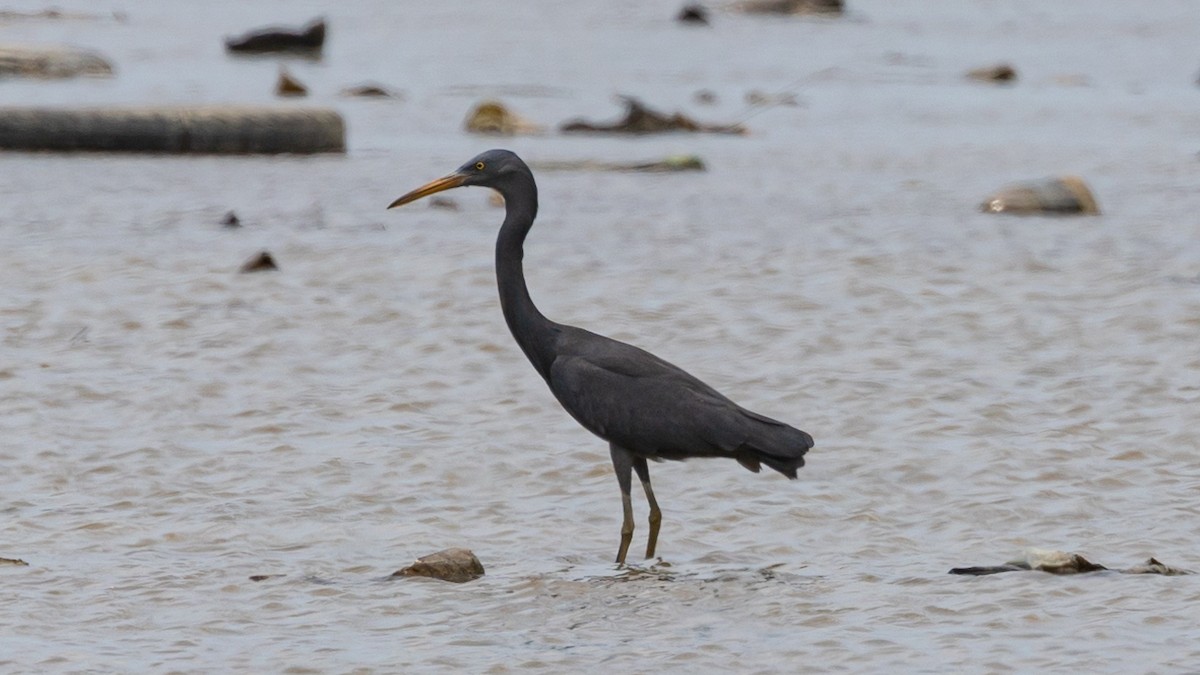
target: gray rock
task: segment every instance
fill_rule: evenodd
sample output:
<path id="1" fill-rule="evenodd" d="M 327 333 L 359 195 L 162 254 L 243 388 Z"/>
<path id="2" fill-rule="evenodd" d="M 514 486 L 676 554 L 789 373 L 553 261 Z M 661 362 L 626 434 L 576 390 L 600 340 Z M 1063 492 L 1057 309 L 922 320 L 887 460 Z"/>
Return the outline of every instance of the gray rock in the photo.
<path id="1" fill-rule="evenodd" d="M 985 199 L 980 208 L 985 212 L 1024 215 L 1052 214 L 1067 215 L 1096 215 L 1100 213 L 1095 197 L 1082 179 L 1075 175 L 1009 185 Z"/>

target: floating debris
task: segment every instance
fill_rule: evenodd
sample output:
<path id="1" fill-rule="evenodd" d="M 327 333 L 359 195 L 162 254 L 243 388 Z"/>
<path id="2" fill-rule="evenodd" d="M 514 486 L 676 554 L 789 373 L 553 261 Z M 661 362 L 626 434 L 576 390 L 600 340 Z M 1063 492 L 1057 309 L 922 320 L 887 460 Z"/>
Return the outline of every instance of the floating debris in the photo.
<path id="1" fill-rule="evenodd" d="M 949 571 L 950 574 L 961 575 L 980 576 L 1013 571 L 1040 571 L 1060 575 L 1078 574 L 1103 571 L 1109 571 L 1126 574 L 1155 574 L 1167 576 L 1190 575 L 1191 571 L 1168 566 L 1152 557 L 1142 564 L 1126 569 L 1113 569 L 1090 561 L 1078 554 L 1055 550 L 1029 549 L 1023 558 L 1000 565 L 954 568 Z"/>
<path id="2" fill-rule="evenodd" d="M 0 557 L 0 565 L 19 566 L 29 566 L 29 563 L 21 559 Z"/>
<path id="3" fill-rule="evenodd" d="M 697 4 L 688 4 L 682 8 L 676 18 L 678 22 L 690 25 L 709 25 L 708 12 L 706 8 Z"/>
<path id="4" fill-rule="evenodd" d="M 693 95 L 693 99 L 697 104 L 706 105 L 712 105 L 718 102 L 718 96 L 714 91 L 707 89 L 697 91 Z"/>
<path id="5" fill-rule="evenodd" d="M 221 221 L 221 225 L 226 228 L 231 229 L 241 228 L 241 224 L 240 220 L 234 211 L 228 211 Z"/>
<path id="6" fill-rule="evenodd" d="M 770 106 L 791 107 L 797 107 L 801 104 L 795 94 L 787 92 L 776 94 L 772 94 L 758 90 L 751 90 L 745 94 L 744 99 L 747 105 L 755 107 L 766 107 Z"/>
<path id="7" fill-rule="evenodd" d="M 372 84 L 364 84 L 346 88 L 341 91 L 341 96 L 351 97 L 374 98 L 402 98 L 399 94 L 392 91 L 380 85 Z"/>
<path id="8" fill-rule="evenodd" d="M 966 77 L 978 81 L 990 83 L 1009 84 L 1016 81 L 1017 77 L 1017 72 L 1012 66 L 1006 63 L 1001 63 L 995 65 L 977 68 L 971 70 L 967 72 Z"/>
<path id="9" fill-rule="evenodd" d="M 549 162 L 537 162 L 533 164 L 534 168 L 553 171 L 574 170 L 596 171 L 669 172 L 705 171 L 706 167 L 702 159 L 695 155 L 675 155 L 660 160 L 647 162 L 627 163 L 602 162 L 589 160 Z"/>
<path id="10" fill-rule="evenodd" d="M 254 256 L 245 262 L 239 269 L 239 273 L 247 273 L 278 270 L 278 266 L 269 252 L 264 250 Z"/>
<path id="11" fill-rule="evenodd" d="M 110 14 L 94 14 L 70 12 L 65 12 L 55 7 L 43 10 L 26 12 L 10 10 L 0 10 L 0 21 L 25 20 L 105 20 L 110 19 L 120 22 L 125 21 L 127 17 L 123 12 L 114 11 Z"/>
<path id="12" fill-rule="evenodd" d="M 273 574 L 261 574 L 251 575 L 248 580 L 255 582 L 259 582 L 275 578 L 285 577 L 287 575 L 280 573 Z"/>
<path id="13" fill-rule="evenodd" d="M 621 99 L 627 107 L 624 118 L 614 123 L 594 123 L 582 120 L 575 120 L 562 124 L 561 131 L 568 133 L 609 133 L 642 134 L 660 133 L 681 131 L 735 134 L 745 134 L 745 128 L 738 124 L 718 125 L 702 124 L 678 112 L 669 116 L 648 108 L 635 98 L 622 95 Z"/>
<path id="14" fill-rule="evenodd" d="M 93 51 L 62 46 L 26 47 L 22 46 L 0 46 L 0 77 L 21 77 L 51 79 L 62 79 L 80 76 L 101 77 L 111 76 L 114 71 L 109 60 L 97 52 Z"/>
<path id="15" fill-rule="evenodd" d="M 285 69 L 281 69 L 278 77 L 276 88 L 276 95 L 283 97 L 303 97 L 308 95 L 308 88 L 288 73 Z"/>
<path id="16" fill-rule="evenodd" d="M 322 49 L 326 34 L 326 22 L 322 19 L 317 19 L 298 30 L 276 27 L 255 30 L 238 37 L 226 39 L 225 46 L 228 51 L 236 53 L 252 53 L 256 54 L 284 52 L 292 52 L 308 54 L 319 53 Z"/>
<path id="17" fill-rule="evenodd" d="M 1100 211 L 1093 194 L 1082 179 L 1076 176 L 1066 176 L 1058 178 L 1050 178 L 1039 181 L 1015 184 L 1002 189 L 986 199 L 980 207 L 984 212 L 1005 213 L 1020 215 L 1054 214 L 1065 215 L 1098 215 Z"/>
<path id="18" fill-rule="evenodd" d="M 464 124 L 467 131 L 471 133 L 508 136 L 522 134 L 533 134 L 543 132 L 542 128 L 532 122 L 518 116 L 502 103 L 494 100 L 485 100 L 476 105 L 468 114 Z"/>
<path id="19" fill-rule="evenodd" d="M 484 568 L 474 553 L 467 549 L 459 548 L 451 548 L 418 558 L 413 564 L 393 573 L 392 577 L 422 576 L 457 583 L 462 583 L 474 580 L 484 575 Z"/>
<path id="20" fill-rule="evenodd" d="M 744 0 L 733 5 L 735 10 L 743 13 L 758 14 L 803 15 L 807 14 L 836 16 L 842 14 L 844 10 L 844 0 Z"/>

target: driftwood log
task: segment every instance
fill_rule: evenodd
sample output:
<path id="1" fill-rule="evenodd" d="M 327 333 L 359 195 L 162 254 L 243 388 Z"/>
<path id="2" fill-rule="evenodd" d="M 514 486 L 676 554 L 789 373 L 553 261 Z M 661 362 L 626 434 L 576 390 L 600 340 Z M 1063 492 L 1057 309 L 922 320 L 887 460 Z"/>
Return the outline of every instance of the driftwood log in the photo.
<path id="1" fill-rule="evenodd" d="M 227 154 L 338 153 L 345 151 L 345 126 L 340 114 L 330 109 L 214 106 L 210 107 L 140 107 L 63 109 L 59 108 L 0 107 L 0 150 Z"/>

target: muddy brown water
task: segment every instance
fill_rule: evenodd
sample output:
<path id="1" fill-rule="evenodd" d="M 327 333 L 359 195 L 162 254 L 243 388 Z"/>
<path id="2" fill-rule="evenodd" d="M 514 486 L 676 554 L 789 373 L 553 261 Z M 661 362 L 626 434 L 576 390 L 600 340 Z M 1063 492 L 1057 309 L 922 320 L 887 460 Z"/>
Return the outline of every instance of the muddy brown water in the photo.
<path id="1" fill-rule="evenodd" d="M 319 158 L 223 158 L 0 154 L 0 340 L 0 465 L 4 479 L 0 555 L 31 563 L 1 569 L 0 666 L 8 672 L 147 671 L 337 672 L 665 670 L 1182 672 L 1200 664 L 1199 577 L 1001 575 L 970 580 L 945 574 L 953 566 L 1003 563 L 1027 547 L 1064 548 L 1117 568 L 1155 556 L 1173 566 L 1200 568 L 1200 191 L 1195 8 L 1189 3 L 860 2 L 840 20 L 782 20 L 715 13 L 709 29 L 675 25 L 676 3 L 612 3 L 575 8 L 557 3 L 349 3 L 345 7 L 137 2 L 121 7 L 125 20 L 2 21 L 0 41 L 63 42 L 104 50 L 118 66 L 113 80 L 0 81 L 0 100 L 10 104 L 269 103 L 278 60 L 227 58 L 220 39 L 258 26 L 328 16 L 331 33 L 324 60 L 287 62 L 318 104 L 337 106 L 349 123 L 349 153 Z M 397 195 L 498 144 L 535 161 L 644 161 L 682 152 L 703 156 L 708 172 L 658 175 L 539 171 L 542 211 L 527 248 L 531 292 L 548 316 L 635 342 L 691 370 L 747 406 L 799 425 L 818 440 L 797 482 L 712 460 L 650 467 L 665 514 L 659 564 L 614 569 L 621 507 L 604 445 L 565 416 L 508 336 L 495 299 L 491 245 L 501 214 L 478 189 L 449 192 L 460 208 L 383 210 Z M 476 138 L 460 132 L 461 118 L 479 98 L 498 97 L 538 124 L 620 115 L 616 92 L 711 122 L 744 121 L 749 136 Z M 1086 178 L 1104 214 L 1088 218 L 1010 218 L 977 212 L 982 197 L 1007 183 L 1072 172 Z M 467 585 L 384 578 L 416 557 L 454 545 L 475 550 L 488 575 Z M 964 79 L 967 70 L 1002 60 L 1018 69 L 1017 83 L 996 88 Z M 403 100 L 341 99 L 336 92 L 368 80 L 403 91 Z M 795 94 L 803 105 L 750 110 L 743 101 L 748 91 Z M 238 265 L 265 248 L 281 270 L 240 276 Z M 717 94 L 714 106 L 692 102 L 702 88 Z M 91 3 L 59 3 L 65 10 L 96 11 Z M 231 209 L 244 227 L 220 226 Z"/>

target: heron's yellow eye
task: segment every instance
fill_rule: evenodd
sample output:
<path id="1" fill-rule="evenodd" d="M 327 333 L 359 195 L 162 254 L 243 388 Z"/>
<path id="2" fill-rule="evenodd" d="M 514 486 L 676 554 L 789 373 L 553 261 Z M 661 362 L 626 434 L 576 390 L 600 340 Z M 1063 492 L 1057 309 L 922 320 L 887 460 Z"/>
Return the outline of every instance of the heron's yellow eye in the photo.
<path id="1" fill-rule="evenodd" d="M 485 164 L 482 162 L 477 162 L 475 165 L 475 168 L 477 171 L 481 171 L 485 168 Z"/>

